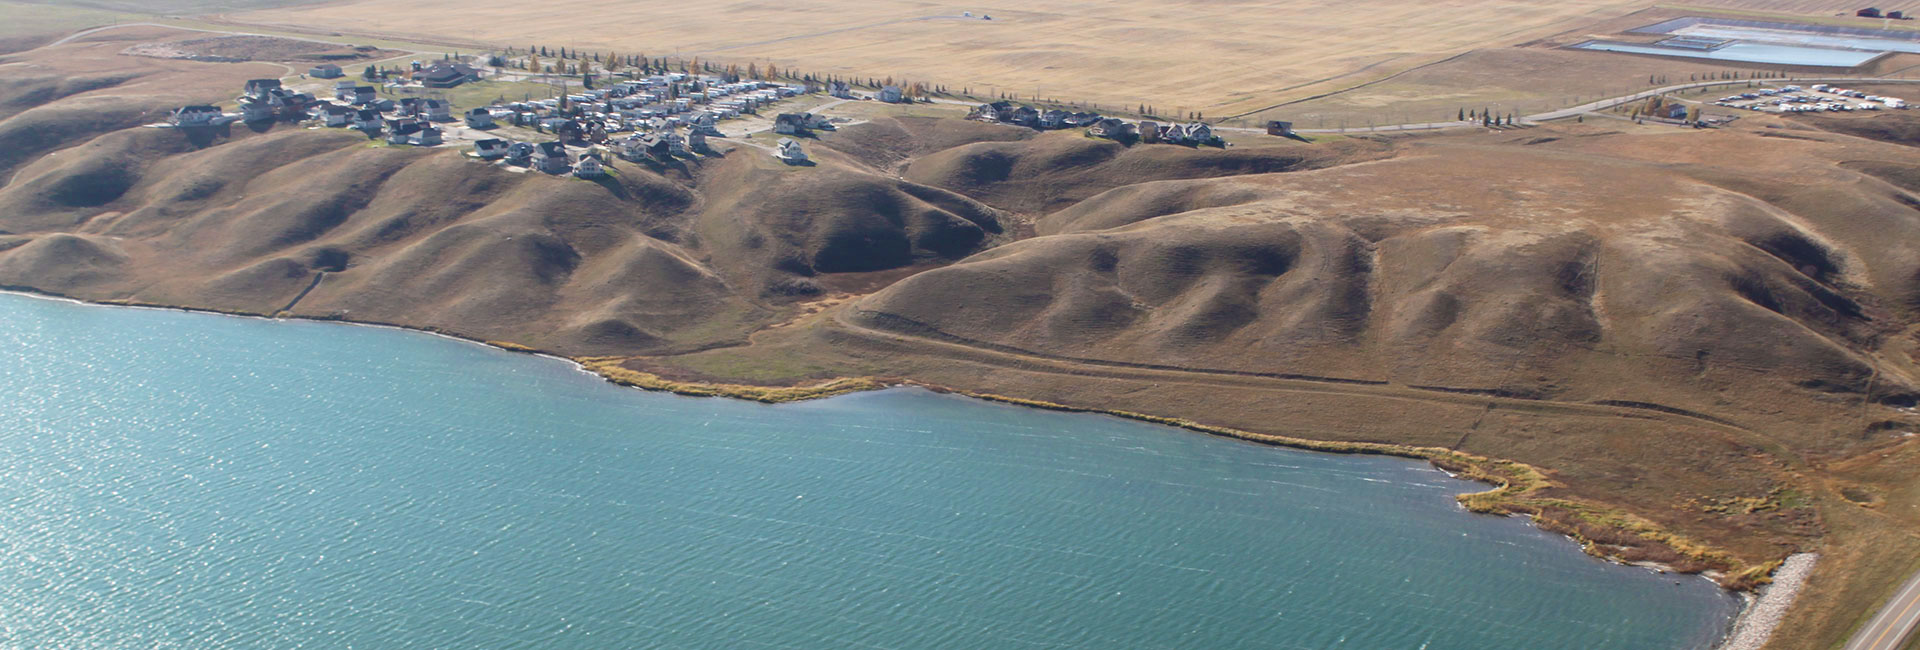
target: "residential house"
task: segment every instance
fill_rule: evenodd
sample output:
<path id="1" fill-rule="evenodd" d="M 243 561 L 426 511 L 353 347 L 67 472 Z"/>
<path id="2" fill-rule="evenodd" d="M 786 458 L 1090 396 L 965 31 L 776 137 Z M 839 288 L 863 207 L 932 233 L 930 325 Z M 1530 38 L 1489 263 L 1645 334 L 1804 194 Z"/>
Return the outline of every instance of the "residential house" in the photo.
<path id="1" fill-rule="evenodd" d="M 532 143 L 518 142 L 507 144 L 505 160 L 511 164 L 529 164 L 537 149 Z"/>
<path id="2" fill-rule="evenodd" d="M 605 175 L 604 163 L 605 149 L 596 145 L 582 154 L 575 166 L 574 171 L 575 175 L 584 178 L 597 178 Z"/>
<path id="3" fill-rule="evenodd" d="M 1137 128 L 1135 132 L 1143 143 L 1156 143 L 1161 141 L 1162 130 L 1160 126 L 1157 122 L 1147 120 L 1143 120 L 1138 123 Z"/>
<path id="4" fill-rule="evenodd" d="M 378 99 L 376 89 L 372 86 L 361 85 L 353 88 L 350 100 L 353 104 L 362 105 L 374 102 Z"/>
<path id="5" fill-rule="evenodd" d="M 311 106 L 320 100 L 310 93 L 294 93 L 282 90 L 273 93 L 268 100 L 268 105 L 276 110 L 281 118 L 289 120 L 297 120 L 307 115 Z"/>
<path id="6" fill-rule="evenodd" d="M 308 74 L 313 77 L 323 79 L 332 79 L 339 78 L 344 76 L 344 71 L 339 65 L 331 63 L 322 63 L 322 64 L 311 67 Z"/>
<path id="7" fill-rule="evenodd" d="M 324 126 L 331 127 L 346 127 L 352 124 L 355 110 L 347 106 L 331 103 L 327 103 L 317 106 L 316 116 L 320 118 Z"/>
<path id="8" fill-rule="evenodd" d="M 553 131 L 562 142 L 584 143 L 587 139 L 588 131 L 586 126 L 577 120 L 567 119 L 553 126 Z"/>
<path id="9" fill-rule="evenodd" d="M 414 118 L 402 118 L 389 121 L 387 143 L 397 145 L 411 144 L 415 141 L 415 137 L 424 127 Z"/>
<path id="10" fill-rule="evenodd" d="M 1269 120 L 1266 124 L 1266 133 L 1270 135 L 1279 136 L 1290 136 L 1293 134 L 1292 123 L 1287 121 L 1275 120 Z"/>
<path id="11" fill-rule="evenodd" d="M 842 81 L 834 81 L 829 84 L 829 95 L 836 98 L 845 99 L 854 99 L 850 84 Z"/>
<path id="12" fill-rule="evenodd" d="M 1039 129 L 1056 129 L 1064 126 L 1069 113 L 1065 111 L 1056 109 L 1044 111 L 1040 116 L 1037 123 Z"/>
<path id="13" fill-rule="evenodd" d="M 266 101 L 257 99 L 257 100 L 243 102 L 241 105 L 243 121 L 251 123 L 269 121 L 275 118 L 275 111 Z"/>
<path id="14" fill-rule="evenodd" d="M 1034 128 L 1038 127 L 1041 115 L 1040 111 L 1030 106 L 1019 106 L 1010 111 L 1004 122 L 1012 124 Z"/>
<path id="15" fill-rule="evenodd" d="M 420 116 L 424 111 L 424 99 L 417 97 L 403 97 L 398 100 L 396 111 L 398 115 L 410 117 Z"/>
<path id="16" fill-rule="evenodd" d="M 452 120 L 450 104 L 444 100 L 430 98 L 422 101 L 422 112 L 427 120 L 441 122 Z"/>
<path id="17" fill-rule="evenodd" d="M 903 90 L 897 86 L 888 85 L 883 87 L 876 93 L 875 98 L 880 101 L 890 103 L 901 103 L 905 101 L 905 96 Z"/>
<path id="18" fill-rule="evenodd" d="M 367 108 L 356 111 L 353 121 L 354 128 L 373 133 L 377 133 L 384 123 L 384 119 L 380 112 L 373 109 Z"/>
<path id="19" fill-rule="evenodd" d="M 495 125 L 492 113 L 487 108 L 476 108 L 467 112 L 464 116 L 464 122 L 468 127 L 478 129 L 484 129 L 491 128 Z"/>
<path id="20" fill-rule="evenodd" d="M 355 89 L 359 84 L 356 80 L 344 79 L 340 81 L 337 81 L 334 87 L 334 93 L 335 99 L 345 101 L 353 101 Z"/>
<path id="21" fill-rule="evenodd" d="M 807 162 L 808 156 L 801 148 L 799 143 L 790 138 L 783 138 L 778 141 L 778 146 L 775 157 L 788 164 L 797 164 Z"/>
<path id="22" fill-rule="evenodd" d="M 409 143 L 418 146 L 437 146 L 443 144 L 443 130 L 429 123 L 422 123 L 419 129 L 412 135 Z"/>
<path id="23" fill-rule="evenodd" d="M 1170 143 L 1197 146 L 1215 143 L 1216 139 L 1209 125 L 1199 122 L 1182 125 L 1173 125 L 1168 127 L 1163 134 L 1163 140 Z"/>
<path id="24" fill-rule="evenodd" d="M 1012 112 L 1017 106 L 1011 102 L 1003 100 L 977 106 L 969 112 L 968 119 L 974 119 L 997 122 L 1005 122 L 1010 120 Z"/>
<path id="25" fill-rule="evenodd" d="M 777 116 L 775 120 L 774 131 L 781 134 L 804 134 L 813 129 L 831 130 L 833 129 L 830 119 L 823 115 L 808 113 L 785 113 Z"/>
<path id="26" fill-rule="evenodd" d="M 686 139 L 686 149 L 696 152 L 707 151 L 708 147 L 706 141 L 707 133 L 696 129 L 689 132 Z"/>
<path id="27" fill-rule="evenodd" d="M 511 143 L 503 139 L 490 138 L 476 141 L 474 145 L 474 154 L 478 157 L 484 159 L 498 159 L 506 156 Z"/>
<path id="28" fill-rule="evenodd" d="M 415 73 L 413 78 L 429 88 L 452 88 L 469 81 L 479 80 L 480 75 L 477 70 L 463 63 L 455 63 L 441 62 L 435 64 L 430 68 Z"/>
<path id="29" fill-rule="evenodd" d="M 1102 118 L 1098 113 L 1086 112 L 1075 112 L 1064 118 L 1064 125 L 1068 127 L 1087 127 Z"/>
<path id="30" fill-rule="evenodd" d="M 530 158 L 535 169 L 554 174 L 564 173 L 570 168 L 570 161 L 564 144 L 558 141 L 538 143 Z"/>
<path id="31" fill-rule="evenodd" d="M 169 123 L 175 126 L 184 127 L 213 125 L 223 114 L 219 106 L 207 105 L 188 105 L 175 110 L 169 117 Z"/>
<path id="32" fill-rule="evenodd" d="M 245 95 L 249 97 L 255 97 L 264 99 L 270 91 L 281 89 L 281 82 L 277 79 L 250 79 L 245 84 Z"/>
<path id="33" fill-rule="evenodd" d="M 1874 18 L 1878 18 L 1882 17 L 1879 9 L 1874 7 L 1868 7 L 1856 11 L 1856 16 L 1861 17 Z"/>
<path id="34" fill-rule="evenodd" d="M 1126 122 L 1116 118 L 1104 118 L 1091 125 L 1088 132 L 1092 136 L 1111 139 L 1123 139 L 1127 134 L 1128 130 Z"/>

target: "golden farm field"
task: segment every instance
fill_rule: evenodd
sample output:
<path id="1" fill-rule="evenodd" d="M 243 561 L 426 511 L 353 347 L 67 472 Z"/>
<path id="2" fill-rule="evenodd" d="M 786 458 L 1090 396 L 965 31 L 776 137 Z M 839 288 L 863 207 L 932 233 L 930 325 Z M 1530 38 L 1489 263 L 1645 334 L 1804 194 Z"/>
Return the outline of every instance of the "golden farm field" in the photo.
<path id="1" fill-rule="evenodd" d="M 1415 3 L 1393 0 L 1129 1 L 1096 3 L 1051 0 L 963 5 L 903 0 L 742 1 L 706 3 L 611 0 L 584 0 L 557 5 L 510 0 L 351 0 L 229 15 L 232 21 L 354 33 L 397 33 L 498 46 L 547 46 L 732 62 L 765 61 L 817 73 L 914 80 L 987 94 L 995 91 L 1102 103 L 1112 107 L 1153 104 L 1163 113 L 1198 110 L 1212 115 L 1245 112 L 1285 99 L 1374 78 L 1471 50 L 1507 46 L 1629 12 L 1645 5 L 1628 0 L 1571 0 L 1547 3 L 1524 0 L 1444 0 Z"/>

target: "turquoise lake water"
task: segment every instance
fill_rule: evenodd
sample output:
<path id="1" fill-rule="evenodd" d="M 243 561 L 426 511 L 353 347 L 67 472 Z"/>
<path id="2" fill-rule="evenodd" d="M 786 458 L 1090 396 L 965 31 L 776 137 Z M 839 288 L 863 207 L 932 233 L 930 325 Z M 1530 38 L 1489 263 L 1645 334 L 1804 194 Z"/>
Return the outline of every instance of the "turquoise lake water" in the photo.
<path id="1" fill-rule="evenodd" d="M 1034 411 L 904 388 L 781 406 L 646 393 L 612 386 L 560 362 L 399 330 L 93 306 L 0 294 L 0 649 L 112 649 L 1147 648 L 1651 650 L 1708 647 L 1724 630 L 1739 601 L 1702 580 L 1607 564 L 1521 521 L 1466 514 L 1451 497 L 1482 488 L 1405 459 L 1300 453 L 1100 416 Z"/>

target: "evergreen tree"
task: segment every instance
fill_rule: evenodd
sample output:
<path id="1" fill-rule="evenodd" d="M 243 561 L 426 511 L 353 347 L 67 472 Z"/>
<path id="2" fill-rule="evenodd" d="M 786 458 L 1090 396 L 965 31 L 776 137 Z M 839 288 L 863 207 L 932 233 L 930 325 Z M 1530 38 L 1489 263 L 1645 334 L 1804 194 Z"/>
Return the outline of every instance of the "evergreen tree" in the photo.
<path id="1" fill-rule="evenodd" d="M 1460 108 L 1456 120 L 1464 122 L 1467 118 L 1465 108 Z"/>

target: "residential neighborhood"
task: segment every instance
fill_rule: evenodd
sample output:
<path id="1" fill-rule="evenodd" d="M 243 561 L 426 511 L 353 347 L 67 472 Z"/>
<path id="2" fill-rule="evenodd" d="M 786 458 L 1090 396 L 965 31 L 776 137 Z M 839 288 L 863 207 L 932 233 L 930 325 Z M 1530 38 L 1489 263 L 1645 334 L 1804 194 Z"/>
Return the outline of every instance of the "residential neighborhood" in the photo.
<path id="1" fill-rule="evenodd" d="M 458 144 L 471 145 L 473 157 L 541 172 L 593 178 L 605 175 L 613 159 L 669 165 L 677 158 L 710 154 L 707 137 L 725 137 L 721 123 L 754 115 L 769 105 L 813 92 L 806 86 L 758 80 L 728 81 L 721 76 L 671 73 L 615 80 L 605 87 L 581 90 L 548 99 L 502 102 L 462 109 L 437 96 L 382 97 L 381 88 L 361 80 L 342 78 L 345 72 L 330 64 L 309 69 L 309 77 L 335 79 L 329 99 L 290 90 L 278 79 L 247 80 L 231 114 L 214 105 L 188 105 L 171 112 L 165 125 L 177 128 L 208 127 L 234 123 L 311 122 L 317 128 L 355 129 L 388 146 L 431 147 Z M 465 63 L 453 60 L 430 63 L 413 62 L 410 83 L 422 89 L 442 89 L 479 80 L 483 72 Z M 770 128 L 779 135 L 802 135 L 835 128 L 832 120 L 818 113 L 778 113 Z M 508 137 L 487 135 L 505 128 L 539 134 L 528 143 L 516 142 Z M 796 144 L 775 149 L 776 156 L 791 163 L 807 159 Z M 449 139 L 449 125 L 459 127 L 464 139 Z"/>
<path id="2" fill-rule="evenodd" d="M 1161 124 L 1152 120 L 1141 120 L 1131 123 L 1121 119 L 1083 111 L 1071 112 L 1059 109 L 1042 109 L 1006 101 L 998 101 L 976 106 L 968 115 L 969 119 L 1026 127 L 1038 130 L 1052 130 L 1070 128 L 1086 128 L 1089 136 L 1128 142 L 1159 143 L 1193 146 L 1226 146 L 1209 125 L 1199 121 L 1183 124 Z M 1275 121 L 1268 125 L 1268 134 L 1287 135 L 1292 133 L 1290 123 Z"/>

